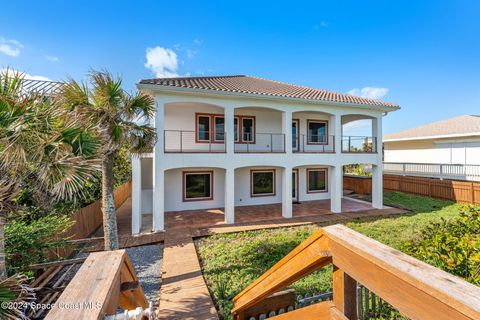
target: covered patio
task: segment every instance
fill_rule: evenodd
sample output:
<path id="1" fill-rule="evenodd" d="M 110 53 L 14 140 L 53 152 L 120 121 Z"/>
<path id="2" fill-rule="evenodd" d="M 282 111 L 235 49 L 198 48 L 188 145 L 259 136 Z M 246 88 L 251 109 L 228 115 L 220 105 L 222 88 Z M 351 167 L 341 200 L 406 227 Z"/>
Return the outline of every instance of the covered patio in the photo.
<path id="1" fill-rule="evenodd" d="M 330 199 L 314 201 L 307 201 L 293 204 L 293 218 L 284 218 L 282 215 L 282 204 L 277 204 L 242 206 L 235 207 L 235 223 L 232 225 L 225 224 L 225 220 L 223 208 L 198 210 L 176 211 L 165 212 L 165 227 L 166 231 L 178 229 L 188 229 L 192 230 L 213 227 L 243 225 L 273 222 L 294 224 L 298 222 L 305 222 L 309 221 L 314 223 L 339 219 L 352 218 L 356 216 L 392 214 L 393 213 L 400 213 L 401 210 L 393 208 L 377 209 L 373 208 L 370 203 L 346 197 L 342 198 L 342 213 L 334 213 L 330 211 Z M 131 202 L 129 199 L 117 213 L 119 233 L 122 235 L 131 235 Z M 141 233 L 147 233 L 151 232 L 152 220 L 152 215 L 143 215 L 142 222 Z"/>

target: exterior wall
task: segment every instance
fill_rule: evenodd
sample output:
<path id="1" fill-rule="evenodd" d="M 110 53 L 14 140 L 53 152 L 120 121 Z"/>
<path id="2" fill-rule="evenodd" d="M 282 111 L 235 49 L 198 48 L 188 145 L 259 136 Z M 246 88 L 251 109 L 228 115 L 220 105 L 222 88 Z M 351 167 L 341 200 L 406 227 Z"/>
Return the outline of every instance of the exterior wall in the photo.
<path id="1" fill-rule="evenodd" d="M 133 174 L 133 187 L 136 199 L 141 199 L 141 203 L 132 207 L 132 232 L 139 233 L 140 214 L 153 214 L 152 229 L 156 231 L 164 230 L 164 212 L 196 209 L 225 208 L 225 223 L 234 223 L 234 206 L 274 203 L 282 203 L 282 216 L 286 218 L 292 217 L 291 182 L 289 175 L 292 169 L 299 168 L 299 201 L 306 201 L 331 198 L 331 212 L 341 212 L 342 182 L 342 167 L 349 164 L 360 163 L 373 164 L 373 207 L 382 209 L 382 153 L 343 153 L 341 149 L 343 116 L 350 115 L 372 119 L 372 134 L 378 137 L 381 144 L 382 130 L 382 116 L 386 109 L 337 104 L 328 102 L 322 103 L 307 101 L 290 101 L 286 99 L 246 97 L 233 97 L 221 94 L 211 95 L 148 91 L 155 96 L 158 111 L 155 117 L 158 139 L 152 154 L 146 154 L 141 161 L 136 161 L 133 167 L 137 174 Z M 284 134 L 285 153 L 235 153 L 238 145 L 233 142 L 233 118 L 238 115 L 256 116 L 256 133 Z M 317 153 L 303 152 L 293 153 L 291 148 L 292 144 L 291 125 L 292 119 L 300 119 L 300 134 L 307 134 L 307 119 L 328 121 L 328 135 L 334 135 L 335 152 Z M 211 148 L 219 147 L 225 148 L 222 153 L 208 153 L 209 144 L 195 143 L 195 113 L 225 114 L 226 144 L 219 143 Z M 183 202 L 182 172 L 186 168 L 214 170 L 214 192 L 212 200 Z M 276 167 L 276 195 L 267 197 L 250 197 L 250 168 Z M 163 130 L 192 131 L 190 139 L 195 147 L 203 148 L 190 153 L 164 152 L 164 145 L 169 146 Z M 316 193 L 307 193 L 306 167 L 318 168 L 323 167 L 328 168 L 328 192 Z"/>
<path id="2" fill-rule="evenodd" d="M 225 177 L 225 169 L 199 167 L 197 168 L 186 168 L 169 170 L 165 172 L 165 211 L 180 211 L 187 210 L 221 208 L 224 207 Z M 270 167 L 250 167 L 246 168 L 240 168 L 235 170 L 235 206 L 259 205 L 266 204 L 281 203 L 282 199 L 282 191 L 281 180 L 282 168 Z M 300 202 L 326 199 L 330 198 L 330 175 L 328 167 L 322 166 L 298 167 L 298 193 Z M 183 199 L 182 171 L 214 171 L 214 192 L 212 200 L 192 201 L 184 202 Z M 270 196 L 252 197 L 250 187 L 250 170 L 270 169 L 275 169 L 276 173 L 276 192 L 274 196 Z M 307 168 L 323 168 L 327 169 L 327 192 L 311 193 L 307 193 L 307 179 L 306 172 Z M 142 197 L 145 205 L 142 208 L 142 214 L 152 214 L 152 208 L 151 204 L 153 199 L 152 191 L 153 186 L 147 183 L 142 182 Z M 142 171 L 142 175 L 148 176 L 152 161 L 144 161 Z"/>
<path id="3" fill-rule="evenodd" d="M 384 143 L 385 162 L 429 163 L 458 164 L 480 164 L 480 138 L 467 140 L 456 140 L 438 139 L 402 141 Z"/>

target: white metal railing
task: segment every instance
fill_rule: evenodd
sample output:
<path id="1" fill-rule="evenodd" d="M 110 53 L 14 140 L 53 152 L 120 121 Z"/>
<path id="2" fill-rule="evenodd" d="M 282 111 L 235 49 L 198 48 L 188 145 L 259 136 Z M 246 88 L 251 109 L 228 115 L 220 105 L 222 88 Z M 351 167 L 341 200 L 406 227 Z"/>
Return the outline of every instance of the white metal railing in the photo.
<path id="1" fill-rule="evenodd" d="M 480 165 L 447 164 L 421 163 L 412 163 L 390 162 L 383 162 L 383 169 L 384 173 L 392 174 L 407 175 L 430 177 L 445 179 L 467 180 L 474 181 L 480 181 Z"/>

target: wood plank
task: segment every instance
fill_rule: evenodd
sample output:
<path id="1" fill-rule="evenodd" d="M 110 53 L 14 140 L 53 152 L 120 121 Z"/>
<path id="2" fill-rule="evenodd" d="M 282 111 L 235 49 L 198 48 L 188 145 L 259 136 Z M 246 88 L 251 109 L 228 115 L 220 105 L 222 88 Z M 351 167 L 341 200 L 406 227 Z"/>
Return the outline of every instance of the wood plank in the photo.
<path id="1" fill-rule="evenodd" d="M 330 240 L 330 247 L 333 257 L 333 263 L 388 302 L 409 318 L 414 319 L 480 319 L 480 288 L 438 269 L 382 244 L 341 225 L 337 225 L 323 228 Z"/>
<path id="2" fill-rule="evenodd" d="M 330 315 L 331 313 L 330 309 L 335 307 L 332 301 L 324 301 L 305 307 L 289 312 L 269 318 L 269 319 L 280 320 L 291 320 L 320 319 L 330 319 Z"/>
<path id="3" fill-rule="evenodd" d="M 322 230 L 320 229 L 298 246 L 291 252 L 240 293 L 233 299 L 234 305 L 232 312 L 235 314 L 257 303 L 268 296 L 285 287 L 317 269 L 330 263 L 331 259 L 328 249 L 328 239 L 324 235 Z"/>
<path id="4" fill-rule="evenodd" d="M 44 263 L 30 265 L 29 269 L 33 270 L 37 269 L 41 269 L 54 266 L 63 266 L 73 264 L 83 263 L 86 259 L 87 258 L 75 258 L 77 259 L 72 259 L 62 260 Z"/>
<path id="5" fill-rule="evenodd" d="M 355 319 L 357 315 L 357 282 L 351 277 L 347 274 L 341 269 L 334 265 L 333 276 L 333 300 L 336 308 L 350 319 Z"/>
<path id="6" fill-rule="evenodd" d="M 295 307 L 296 299 L 296 294 L 294 289 L 290 289 L 284 291 L 278 292 L 265 299 L 261 301 L 257 304 L 247 309 L 243 313 L 245 319 L 249 319 L 253 316 L 257 320 L 260 314 L 268 314 L 272 311 L 278 312 L 278 310 L 283 309 L 286 311 L 289 307 Z"/>
<path id="7" fill-rule="evenodd" d="M 108 307 L 113 294 L 116 293 L 115 286 L 120 283 L 120 271 L 126 255 L 125 249 L 114 251 L 91 253 L 80 269 L 55 304 L 51 311 L 47 314 L 46 319 L 51 320 L 64 320 L 67 312 L 70 319 L 102 319 Z M 65 306 L 70 306 L 70 309 L 65 309 Z"/>

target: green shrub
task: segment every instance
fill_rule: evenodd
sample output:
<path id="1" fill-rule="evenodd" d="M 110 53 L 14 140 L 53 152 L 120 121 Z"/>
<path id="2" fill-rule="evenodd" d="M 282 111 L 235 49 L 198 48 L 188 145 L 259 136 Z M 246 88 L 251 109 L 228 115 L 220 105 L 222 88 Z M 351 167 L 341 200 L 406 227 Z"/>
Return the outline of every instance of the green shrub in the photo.
<path id="1" fill-rule="evenodd" d="M 412 241 L 405 243 L 405 251 L 409 254 L 417 258 L 462 278 L 477 285 L 480 285 L 480 209 L 475 206 L 464 206 L 461 210 L 458 218 L 447 220 L 443 219 L 439 222 L 430 225 L 421 230 Z"/>
<path id="2" fill-rule="evenodd" d="M 5 245 L 8 273 L 13 274 L 19 271 L 25 271 L 31 264 L 40 263 L 47 261 L 48 255 L 52 250 L 65 247 L 67 238 L 58 236 L 66 231 L 73 225 L 73 221 L 66 215 L 51 214 L 33 220 L 28 217 L 18 218 L 20 217 L 9 217 L 5 229 Z"/>

